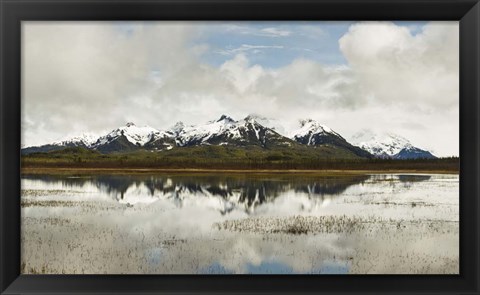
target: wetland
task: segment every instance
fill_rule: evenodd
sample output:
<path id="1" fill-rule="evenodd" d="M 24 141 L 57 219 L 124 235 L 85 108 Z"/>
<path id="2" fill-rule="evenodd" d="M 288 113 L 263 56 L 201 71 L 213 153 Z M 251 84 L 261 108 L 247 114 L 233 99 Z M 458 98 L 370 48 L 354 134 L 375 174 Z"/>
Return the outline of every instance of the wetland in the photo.
<path id="1" fill-rule="evenodd" d="M 169 172 L 126 174 L 100 174 L 66 173 L 56 174 L 34 173 L 22 175 L 22 227 L 21 272 L 27 274 L 421 274 L 459 274 L 459 174 L 384 173 L 380 174 L 262 173 L 215 173 Z"/>

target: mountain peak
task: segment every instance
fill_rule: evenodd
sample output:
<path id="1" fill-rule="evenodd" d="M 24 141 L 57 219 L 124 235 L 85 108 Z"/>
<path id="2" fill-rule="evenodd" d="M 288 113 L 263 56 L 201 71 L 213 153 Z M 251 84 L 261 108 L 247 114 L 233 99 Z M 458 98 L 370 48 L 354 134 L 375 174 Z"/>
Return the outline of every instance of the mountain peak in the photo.
<path id="1" fill-rule="evenodd" d="M 98 136 L 95 135 L 91 133 L 86 132 L 79 136 L 70 137 L 59 141 L 56 141 L 51 144 L 59 146 L 63 145 L 65 146 L 82 144 L 86 146 L 87 147 L 91 147 L 97 140 Z"/>
<path id="2" fill-rule="evenodd" d="M 374 143 L 379 142 L 392 146 L 400 146 L 405 147 L 412 146 L 409 140 L 397 134 L 384 132 L 385 133 L 375 133 L 369 130 L 364 129 L 352 136 L 352 141 L 356 144 Z"/>
<path id="3" fill-rule="evenodd" d="M 293 132 L 291 135 L 292 139 L 300 143 L 310 145 L 324 144 L 328 142 L 327 137 L 334 137 L 344 141 L 343 137 L 328 127 L 319 123 L 315 120 L 311 119 L 304 119 L 300 121 L 301 127 Z"/>
<path id="4" fill-rule="evenodd" d="M 377 157 L 384 158 L 396 158 L 400 159 L 415 158 L 432 158 L 436 157 L 429 152 L 414 145 L 407 139 L 402 136 L 392 133 L 377 133 L 367 130 L 363 130 L 352 136 L 353 143 L 368 151 Z"/>
<path id="5" fill-rule="evenodd" d="M 372 156 L 370 153 L 358 147 L 354 146 L 345 140 L 342 136 L 326 126 L 321 124 L 316 121 L 312 119 L 307 119 L 299 121 L 301 126 L 298 130 L 292 132 L 291 139 L 301 144 L 313 146 L 323 145 L 327 145 L 339 147 L 347 150 L 358 156 L 367 158 L 371 158 Z"/>
<path id="6" fill-rule="evenodd" d="M 330 128 L 326 126 L 321 124 L 317 121 L 309 118 L 310 119 L 306 119 L 300 120 L 300 124 L 301 128 L 297 132 L 301 131 L 305 132 L 326 133 L 330 133 L 339 136 L 339 135 Z"/>
<path id="7" fill-rule="evenodd" d="M 235 120 L 229 116 L 228 116 L 224 114 L 222 114 L 220 118 L 216 121 L 219 122 L 223 121 L 230 122 L 235 122 Z"/>
<path id="8" fill-rule="evenodd" d="M 244 119 L 245 121 L 256 120 L 256 121 L 261 120 L 269 120 L 265 117 L 261 116 L 257 114 L 251 114 L 247 115 Z"/>
<path id="9" fill-rule="evenodd" d="M 168 130 L 171 132 L 176 136 L 178 136 L 185 128 L 185 124 L 181 121 L 179 121 Z"/>
<path id="10" fill-rule="evenodd" d="M 306 118 L 308 119 L 302 119 L 298 122 L 300 122 L 300 126 L 302 127 L 308 124 L 315 123 L 319 124 L 318 122 L 310 118 Z"/>
<path id="11" fill-rule="evenodd" d="M 156 150 L 166 150 L 178 147 L 201 145 L 222 145 L 243 146 L 254 145 L 263 147 L 290 146 L 295 143 L 311 146 L 327 145 L 348 150 L 358 156 L 368 158 L 373 156 L 398 159 L 417 158 L 434 158 L 435 156 L 429 152 L 412 145 L 409 141 L 401 136 L 390 133 L 375 134 L 369 130 L 362 130 L 352 138 L 352 142 L 359 147 L 349 143 L 340 135 L 328 127 L 311 118 L 304 119 L 299 121 L 301 126 L 288 137 L 270 127 L 276 119 L 267 118 L 256 114 L 250 114 L 243 119 L 237 121 L 224 114 L 216 120 L 209 121 L 204 124 L 196 125 L 186 125 L 182 122 L 178 122 L 168 130 L 161 130 L 146 126 L 137 126 L 133 122 L 129 122 L 105 135 L 100 137 L 94 135 L 86 134 L 38 147 L 29 148 L 28 152 L 53 150 L 65 147 L 82 147 L 97 150 L 101 152 L 130 151 L 137 149 Z"/>
<path id="12" fill-rule="evenodd" d="M 171 129 L 176 129 L 174 130 L 182 129 L 186 126 L 185 125 L 182 121 L 179 121 L 175 123 Z"/>

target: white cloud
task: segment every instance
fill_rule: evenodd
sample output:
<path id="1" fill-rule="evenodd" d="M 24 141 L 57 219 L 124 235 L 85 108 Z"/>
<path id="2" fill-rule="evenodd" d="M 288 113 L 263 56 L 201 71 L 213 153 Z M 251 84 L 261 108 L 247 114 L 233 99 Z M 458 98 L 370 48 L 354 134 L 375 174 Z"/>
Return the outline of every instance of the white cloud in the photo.
<path id="1" fill-rule="evenodd" d="M 353 70 L 366 95 L 370 95 L 377 103 L 392 104 L 401 104 L 419 107 L 437 111 L 446 108 L 458 108 L 459 96 L 459 43 L 458 24 L 435 23 L 427 24 L 422 32 L 414 36 L 408 28 L 400 26 L 387 22 L 379 23 L 360 23 L 351 26 L 348 33 L 339 40 L 340 48 Z"/>
<path id="2" fill-rule="evenodd" d="M 24 26 L 22 121 L 23 130 L 22 141 L 25 145 L 45 143 L 85 131 L 100 132 L 134 120 L 138 124 L 148 124 L 158 128 L 168 128 L 179 120 L 193 124 L 204 122 L 225 113 L 239 119 L 251 112 L 284 122 L 286 132 L 295 128 L 299 118 L 314 118 L 329 126 L 346 137 L 364 128 L 395 132 L 442 155 L 458 154 L 458 24 L 430 23 L 414 36 L 407 28 L 390 23 L 357 23 L 339 41 L 340 48 L 348 61 L 348 66 L 325 66 L 311 60 L 300 58 L 281 68 L 270 69 L 251 63 L 245 54 L 254 50 L 281 49 L 275 46 L 245 44 L 228 52 L 232 57 L 217 68 L 201 62 L 200 57 L 210 46 L 193 42 L 199 33 L 196 23 L 180 22 L 138 23 L 130 24 L 128 34 L 109 23 L 49 23 L 27 22 Z"/>
<path id="3" fill-rule="evenodd" d="M 257 45 L 243 44 L 239 47 L 235 48 L 228 48 L 216 51 L 218 53 L 224 55 L 234 55 L 242 52 L 246 52 L 251 51 L 256 54 L 264 51 L 264 49 L 283 49 L 284 47 L 285 46 L 277 45 Z"/>
<path id="4" fill-rule="evenodd" d="M 289 37 L 293 33 L 289 30 L 278 27 L 274 27 L 260 28 L 244 25 L 233 24 L 229 24 L 224 27 L 227 31 L 236 33 L 244 35 L 248 35 L 266 37 L 274 38 L 281 37 Z"/>
<path id="5" fill-rule="evenodd" d="M 381 115 L 378 123 L 387 128 L 395 129 L 419 144 L 428 147 L 441 155 L 458 155 L 459 141 L 459 30 L 458 22 L 433 22 L 428 24 L 418 33 L 414 35 L 410 29 L 387 22 L 369 22 L 352 25 L 347 33 L 339 40 L 340 48 L 350 65 L 364 97 L 368 97 L 371 105 L 377 105 L 386 109 L 389 116 Z M 370 117 L 369 122 L 377 118 Z"/>
<path id="6" fill-rule="evenodd" d="M 291 32 L 287 30 L 282 30 L 274 27 L 271 27 L 267 28 L 261 29 L 261 31 L 263 34 L 263 36 L 272 37 L 285 37 L 291 35 Z"/>
<path id="7" fill-rule="evenodd" d="M 168 23 L 161 26 L 134 24 L 130 34 L 125 34 L 110 23 L 91 22 L 87 23 L 55 22 L 28 22 L 23 24 L 23 59 L 22 102 L 24 118 L 35 122 L 35 128 L 26 128 L 23 137 L 32 140 L 45 136 L 45 140 L 55 139 L 53 134 L 67 134 L 78 132 L 82 129 L 97 129 L 122 123 L 129 113 L 143 111 L 137 108 L 129 108 L 132 103 L 131 97 L 148 95 L 157 88 L 158 79 L 166 80 L 177 72 L 193 63 L 193 57 L 185 45 L 192 37 L 193 28 L 179 23 Z M 151 79 L 152 70 L 156 70 L 157 79 Z"/>
<path id="8" fill-rule="evenodd" d="M 266 73 L 261 66 L 255 65 L 250 67 L 249 63 L 245 55 L 239 54 L 234 57 L 233 59 L 226 62 L 220 67 L 220 71 L 225 74 L 225 78 L 233 84 L 239 93 L 245 93 L 246 90 L 259 80 L 260 77 Z"/>

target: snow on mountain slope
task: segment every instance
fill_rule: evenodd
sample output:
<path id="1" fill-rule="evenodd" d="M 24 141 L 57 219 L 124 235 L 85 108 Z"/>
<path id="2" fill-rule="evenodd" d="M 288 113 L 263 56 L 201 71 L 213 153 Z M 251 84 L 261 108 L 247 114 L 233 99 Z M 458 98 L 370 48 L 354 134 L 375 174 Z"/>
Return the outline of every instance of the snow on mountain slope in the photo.
<path id="1" fill-rule="evenodd" d="M 372 156 L 369 152 L 362 149 L 349 143 L 339 134 L 327 126 L 323 125 L 316 121 L 311 119 L 309 119 L 300 121 L 301 127 L 297 130 L 291 133 L 290 138 L 299 143 L 305 145 L 313 146 L 324 145 L 328 145 L 342 148 L 347 150 L 358 156 L 367 158 L 371 158 Z"/>
<path id="2" fill-rule="evenodd" d="M 417 158 L 436 158 L 430 152 L 415 146 L 407 139 L 398 135 L 390 133 L 383 133 L 377 134 L 367 130 L 363 130 L 352 136 L 352 142 L 357 145 L 366 150 L 377 157 L 382 158 L 410 159 Z"/>
<path id="3" fill-rule="evenodd" d="M 63 140 L 52 143 L 52 145 L 59 146 L 84 146 L 88 148 L 92 147 L 95 142 L 97 141 L 98 137 L 90 133 L 85 133 L 81 135 L 73 137 Z"/>
<path id="4" fill-rule="evenodd" d="M 281 120 L 275 118 L 267 117 L 262 116 L 255 113 L 250 113 L 246 118 L 252 119 L 259 123 L 261 125 L 268 128 L 273 130 L 278 133 L 283 135 L 286 134 L 285 126 L 282 124 Z"/>
<path id="5" fill-rule="evenodd" d="M 246 132 L 251 131 L 255 134 L 255 139 L 259 140 L 260 142 L 264 144 L 266 140 L 266 137 L 268 132 L 268 128 L 264 126 L 257 121 L 258 119 L 256 116 L 250 115 L 245 118 L 239 122 L 239 129 Z M 264 134 L 261 134 L 263 130 Z"/>
<path id="6" fill-rule="evenodd" d="M 205 124 L 199 125 L 194 125 L 186 126 L 178 123 L 174 126 L 175 130 L 171 130 L 177 134 L 176 142 L 178 146 L 182 146 L 202 144 L 208 144 L 209 139 L 218 136 L 223 135 L 228 138 L 240 138 L 240 134 L 238 133 L 237 122 L 231 118 L 223 114 L 218 120 L 210 121 Z"/>
<path id="7" fill-rule="evenodd" d="M 272 129 L 266 127 L 259 123 L 256 116 L 248 116 L 241 120 L 237 121 L 223 114 L 218 120 L 210 121 L 203 125 L 189 126 L 184 126 L 180 129 L 181 125 L 177 124 L 175 130 L 171 129 L 171 132 L 177 132 L 176 142 L 178 146 L 207 145 L 256 145 L 265 146 L 271 144 L 278 144 L 282 145 L 291 143 L 289 139 L 279 134 Z"/>
<path id="8" fill-rule="evenodd" d="M 185 128 L 185 124 L 183 122 L 179 121 L 172 127 L 169 130 L 175 137 L 179 135 L 183 130 Z"/>
<path id="9" fill-rule="evenodd" d="M 61 149 L 65 147 L 82 147 L 99 151 L 103 153 L 128 151 L 132 151 L 139 147 L 152 150 L 159 150 L 170 149 L 175 146 L 174 137 L 176 136 L 172 132 L 159 130 L 148 126 L 137 126 L 133 123 L 127 123 L 126 125 L 113 130 L 106 135 L 98 137 L 87 133 L 79 136 L 56 142 L 51 145 L 46 145 L 39 147 L 24 149 L 27 153 L 39 151 L 48 151 Z"/>
<path id="10" fill-rule="evenodd" d="M 264 148 L 269 148 L 281 146 L 294 146 L 298 144 L 316 147 L 316 146 L 327 145 L 347 150 L 360 157 L 369 158 L 373 156 L 383 158 L 407 159 L 424 158 L 436 158 L 430 152 L 414 146 L 406 139 L 394 134 L 375 134 L 365 130 L 356 134 L 352 138 L 353 145 L 347 141 L 339 134 L 328 127 L 310 119 L 301 121 L 301 126 L 287 137 L 278 132 L 270 126 L 271 120 L 257 115 L 250 115 L 241 120 L 237 121 L 223 114 L 219 119 L 208 122 L 204 124 L 187 126 L 180 121 L 169 130 L 160 130 L 147 126 L 137 126 L 131 123 L 113 130 L 104 136 L 98 137 L 88 133 L 75 137 L 41 146 L 22 148 L 22 154 L 53 151 L 69 147 L 82 147 L 98 151 L 102 153 L 121 152 L 128 152 L 143 149 L 151 151 L 159 151 L 172 149 L 178 147 L 205 145 L 229 145 L 238 147 L 251 146 L 258 146 Z"/>
<path id="11" fill-rule="evenodd" d="M 321 143 L 321 137 L 328 136 L 334 136 L 343 139 L 341 136 L 330 128 L 317 122 L 317 121 L 311 119 L 308 119 L 300 121 L 301 127 L 291 133 L 290 138 L 300 143 L 308 145 L 313 145 Z"/>
<path id="12" fill-rule="evenodd" d="M 405 138 L 396 134 L 388 133 L 376 134 L 367 130 L 363 130 L 352 136 L 352 142 L 376 156 L 385 158 L 392 157 L 397 154 L 403 149 L 413 147 L 413 145 Z"/>
<path id="13" fill-rule="evenodd" d="M 170 137 L 173 135 L 167 132 L 158 130 L 154 128 L 147 126 L 137 126 L 133 123 L 127 123 L 126 125 L 116 129 L 112 131 L 108 134 L 99 138 L 92 146 L 94 148 L 104 145 L 115 140 L 123 135 L 129 142 L 137 146 L 143 146 L 147 143 L 156 138 L 166 137 Z"/>

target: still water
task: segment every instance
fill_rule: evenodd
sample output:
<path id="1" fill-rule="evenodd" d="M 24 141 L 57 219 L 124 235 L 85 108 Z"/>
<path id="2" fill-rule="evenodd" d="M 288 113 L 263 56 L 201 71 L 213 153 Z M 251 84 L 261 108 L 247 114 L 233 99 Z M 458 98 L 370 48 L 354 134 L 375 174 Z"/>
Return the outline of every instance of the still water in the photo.
<path id="1" fill-rule="evenodd" d="M 282 273 L 343 274 L 354 273 L 458 273 L 459 175 L 395 174 L 329 176 L 310 174 L 167 174 L 141 175 L 22 175 L 22 273 L 174 273 L 223 274 L 240 273 L 259 274 Z"/>

